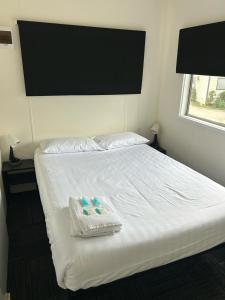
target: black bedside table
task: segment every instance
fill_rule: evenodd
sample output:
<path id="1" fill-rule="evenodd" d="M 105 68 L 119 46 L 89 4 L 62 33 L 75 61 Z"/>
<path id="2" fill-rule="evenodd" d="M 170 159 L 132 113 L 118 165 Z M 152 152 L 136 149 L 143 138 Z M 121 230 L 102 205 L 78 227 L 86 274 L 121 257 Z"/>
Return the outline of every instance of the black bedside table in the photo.
<path id="1" fill-rule="evenodd" d="M 2 175 L 5 192 L 7 203 L 8 204 L 9 204 L 13 197 L 15 195 L 22 192 L 31 191 L 37 189 L 36 178 L 34 166 L 34 161 L 31 159 L 24 159 L 26 160 L 22 160 L 21 164 L 14 166 L 11 165 L 7 162 L 3 162 L 2 171 Z"/>
<path id="2" fill-rule="evenodd" d="M 27 266 L 29 266 L 29 270 L 32 270 L 34 260 L 38 266 L 39 258 L 47 256 L 50 252 L 49 243 L 47 236 L 45 221 L 36 180 L 34 161 L 31 159 L 22 160 L 21 164 L 13 166 L 7 162 L 3 162 L 2 169 L 2 175 L 6 198 L 7 210 L 6 218 L 9 241 L 8 254 L 8 268 L 7 289 L 11 294 L 13 299 L 17 297 L 17 287 L 16 283 L 20 282 L 21 286 L 27 277 Z"/>
<path id="3" fill-rule="evenodd" d="M 149 143 L 146 145 L 149 145 L 151 147 L 164 154 L 167 155 L 167 153 L 166 149 L 163 148 L 159 146 L 154 146 Z"/>

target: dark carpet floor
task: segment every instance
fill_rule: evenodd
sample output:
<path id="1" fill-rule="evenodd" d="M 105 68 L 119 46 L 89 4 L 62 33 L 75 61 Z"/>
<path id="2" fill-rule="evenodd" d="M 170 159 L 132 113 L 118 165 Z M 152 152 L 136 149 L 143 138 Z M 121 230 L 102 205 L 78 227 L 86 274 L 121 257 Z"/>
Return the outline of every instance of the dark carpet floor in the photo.
<path id="1" fill-rule="evenodd" d="M 10 291 L 12 300 L 63 300 L 67 299 L 86 300 L 140 300 L 144 299 L 157 300 L 225 300 L 225 246 L 223 245 L 212 250 L 184 260 L 173 263 L 169 265 L 135 275 L 129 278 L 121 280 L 99 287 L 86 290 L 81 290 L 75 293 L 63 290 L 57 286 L 54 268 L 51 257 L 51 253 L 48 242 L 43 214 L 38 194 L 36 191 L 31 193 L 25 193 L 15 197 L 8 207 L 7 223 L 10 240 L 8 274 L 8 290 Z"/>

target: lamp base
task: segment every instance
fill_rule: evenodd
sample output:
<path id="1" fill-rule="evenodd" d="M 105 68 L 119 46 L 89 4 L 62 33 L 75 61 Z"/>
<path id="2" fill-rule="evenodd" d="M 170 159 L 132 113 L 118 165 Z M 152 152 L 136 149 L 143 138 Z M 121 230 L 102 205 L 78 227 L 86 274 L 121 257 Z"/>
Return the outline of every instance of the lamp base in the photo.
<path id="1" fill-rule="evenodd" d="M 154 137 L 153 141 L 150 145 L 154 148 L 156 148 L 160 147 L 157 136 L 157 134 L 155 134 Z"/>
<path id="2" fill-rule="evenodd" d="M 14 156 L 13 148 L 10 146 L 9 160 L 8 164 L 9 162 L 9 165 L 13 166 L 17 166 L 21 164 L 22 162 L 23 161 L 19 159 Z"/>

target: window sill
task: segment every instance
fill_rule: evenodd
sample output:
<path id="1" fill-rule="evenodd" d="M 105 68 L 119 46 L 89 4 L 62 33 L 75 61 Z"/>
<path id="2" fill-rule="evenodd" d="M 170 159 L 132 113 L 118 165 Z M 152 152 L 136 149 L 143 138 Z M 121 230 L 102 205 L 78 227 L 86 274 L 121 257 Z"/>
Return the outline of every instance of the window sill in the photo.
<path id="1" fill-rule="evenodd" d="M 218 124 L 211 123 L 194 117 L 186 115 L 179 115 L 179 118 L 184 119 L 182 120 L 190 121 L 196 124 L 196 125 L 205 127 L 210 128 L 214 130 L 219 131 L 221 133 L 225 133 L 225 127 L 217 125 Z"/>

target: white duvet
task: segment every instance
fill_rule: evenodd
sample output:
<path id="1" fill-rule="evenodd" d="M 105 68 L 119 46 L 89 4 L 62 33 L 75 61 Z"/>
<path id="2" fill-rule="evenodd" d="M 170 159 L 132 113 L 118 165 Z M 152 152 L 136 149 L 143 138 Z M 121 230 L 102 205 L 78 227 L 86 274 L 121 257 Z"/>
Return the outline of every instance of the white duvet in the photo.
<path id="1" fill-rule="evenodd" d="M 139 145 L 131 147 L 105 151 L 68 154 L 43 154 L 37 149 L 35 156 L 35 166 L 41 199 L 45 215 L 48 235 L 50 241 L 53 259 L 59 287 L 75 290 L 96 286 L 183 258 L 213 247 L 225 241 L 225 188 L 185 166 L 145 145 Z M 71 237 L 70 233 L 69 212 L 68 207 L 69 197 L 78 197 L 83 195 L 104 195 L 111 198 L 123 223 L 122 231 L 112 236 L 98 237 L 86 239 Z"/>

